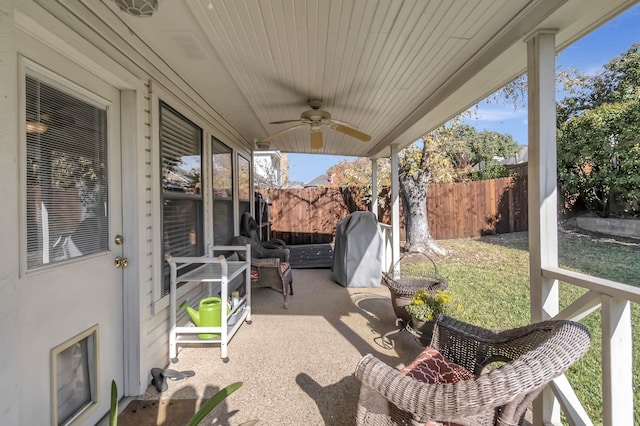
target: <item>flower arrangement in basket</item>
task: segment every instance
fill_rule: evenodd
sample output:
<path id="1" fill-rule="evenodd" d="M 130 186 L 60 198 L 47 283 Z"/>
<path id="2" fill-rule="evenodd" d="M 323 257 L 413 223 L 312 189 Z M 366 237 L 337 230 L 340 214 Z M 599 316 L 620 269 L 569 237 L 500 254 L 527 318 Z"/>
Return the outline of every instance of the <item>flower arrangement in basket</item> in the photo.
<path id="1" fill-rule="evenodd" d="M 441 314 L 443 314 L 451 316 L 454 312 L 458 312 L 462 310 L 462 305 L 454 303 L 451 295 L 441 290 L 437 290 L 432 294 L 423 289 L 419 289 L 413 294 L 411 303 L 405 306 L 406 311 L 415 319 L 423 321 L 434 321 Z"/>
<path id="2" fill-rule="evenodd" d="M 463 310 L 461 304 L 454 304 L 453 299 L 449 294 L 439 289 L 434 292 L 429 292 L 424 289 L 419 289 L 413 295 L 409 304 L 404 308 L 411 317 L 411 322 L 414 332 L 418 334 L 419 341 L 426 346 L 430 346 L 435 322 L 439 315 L 443 314 L 451 316 L 454 312 Z"/>

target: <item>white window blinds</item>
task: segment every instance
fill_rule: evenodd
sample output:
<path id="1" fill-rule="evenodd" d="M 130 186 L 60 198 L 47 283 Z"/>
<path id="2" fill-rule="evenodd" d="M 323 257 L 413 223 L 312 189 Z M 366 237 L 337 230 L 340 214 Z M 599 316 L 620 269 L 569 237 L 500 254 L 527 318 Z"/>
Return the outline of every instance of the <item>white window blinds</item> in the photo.
<path id="1" fill-rule="evenodd" d="M 26 121 L 25 125 L 27 146 L 26 168 L 27 236 L 27 267 L 31 269 L 75 257 L 97 253 L 108 249 L 108 234 L 107 125 L 107 110 L 88 103 L 32 76 L 26 76 Z"/>
<path id="2" fill-rule="evenodd" d="M 203 204 L 201 188 L 201 156 L 202 130 L 193 123 L 164 104 L 160 105 L 161 180 L 162 178 L 163 224 L 163 260 L 166 253 L 175 256 L 204 256 L 203 213 Z M 163 296 L 169 292 L 169 267 L 164 263 Z"/>

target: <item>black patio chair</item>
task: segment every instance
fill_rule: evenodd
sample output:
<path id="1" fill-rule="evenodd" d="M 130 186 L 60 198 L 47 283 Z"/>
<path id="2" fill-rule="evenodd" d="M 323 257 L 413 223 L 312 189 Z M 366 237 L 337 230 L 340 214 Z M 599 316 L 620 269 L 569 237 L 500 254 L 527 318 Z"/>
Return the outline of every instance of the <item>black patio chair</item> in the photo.
<path id="1" fill-rule="evenodd" d="M 241 218 L 241 223 L 240 234 L 251 239 L 263 247 L 268 248 L 287 248 L 286 244 L 283 240 L 279 239 L 271 239 L 267 241 L 262 241 L 259 235 L 257 222 L 254 219 L 249 212 L 244 212 Z"/>

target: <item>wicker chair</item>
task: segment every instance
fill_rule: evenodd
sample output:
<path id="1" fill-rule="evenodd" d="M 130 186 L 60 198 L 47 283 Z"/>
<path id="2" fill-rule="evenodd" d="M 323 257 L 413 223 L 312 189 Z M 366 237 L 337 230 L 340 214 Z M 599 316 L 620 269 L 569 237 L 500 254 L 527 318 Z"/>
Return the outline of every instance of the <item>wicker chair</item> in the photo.
<path id="1" fill-rule="evenodd" d="M 250 238 L 242 236 L 237 236 L 232 238 L 232 245 L 238 246 L 251 245 L 251 282 L 253 288 L 271 288 L 283 294 L 284 302 L 284 307 L 288 309 L 288 296 L 293 295 L 292 280 L 292 271 L 289 262 L 289 258 L 290 252 L 288 248 L 266 248 L 254 240 Z M 244 260 L 244 251 L 237 252 L 239 259 Z"/>
<path id="2" fill-rule="evenodd" d="M 521 421 L 528 406 L 551 380 L 562 374 L 577 360 L 587 352 L 590 344 L 590 337 L 586 328 L 580 324 L 568 321 L 546 321 L 506 331 L 492 331 L 461 322 L 449 317 L 441 316 L 436 323 L 431 345 L 451 361 L 474 373 L 476 379 L 444 384 L 427 384 L 406 376 L 369 354 L 362 358 L 356 368 L 355 374 L 362 382 L 357 417 L 357 425 L 424 425 L 427 421 L 452 422 L 462 425 L 516 425 Z M 495 362 L 506 362 L 501 366 L 483 372 L 486 366 Z"/>

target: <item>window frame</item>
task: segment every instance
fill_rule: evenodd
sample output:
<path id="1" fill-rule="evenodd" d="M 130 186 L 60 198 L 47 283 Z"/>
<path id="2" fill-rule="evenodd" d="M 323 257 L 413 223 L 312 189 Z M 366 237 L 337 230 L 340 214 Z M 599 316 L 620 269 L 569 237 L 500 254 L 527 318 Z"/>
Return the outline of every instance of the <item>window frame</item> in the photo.
<path id="1" fill-rule="evenodd" d="M 18 119 L 22 126 L 26 121 L 26 81 L 27 77 L 35 78 L 55 89 L 97 108 L 106 110 L 106 123 L 111 119 L 111 101 L 67 78 L 25 57 L 19 56 L 19 90 Z M 27 181 L 26 177 L 27 145 L 27 139 L 26 132 L 20 130 L 20 172 L 19 187 L 21 201 L 19 215 L 21 248 L 20 253 L 20 276 L 24 277 L 47 272 L 54 268 L 59 268 L 103 256 L 110 256 L 112 252 L 111 239 L 107 237 L 107 248 L 101 251 L 60 261 L 56 261 L 34 267 L 28 267 L 28 260 L 29 254 L 28 250 L 27 221 Z M 108 143 L 105 151 L 107 168 L 111 170 L 111 163 L 114 156 L 111 147 Z M 110 188 L 105 199 L 108 206 L 112 206 L 112 192 Z M 108 236 L 114 227 L 110 215 L 107 219 Z M 107 128 L 107 139 L 111 136 Z"/>
<path id="2" fill-rule="evenodd" d="M 205 254 L 214 241 L 213 230 L 213 185 L 211 180 L 212 172 L 212 142 L 214 138 L 232 150 L 232 165 L 235 169 L 232 176 L 233 182 L 232 200 L 234 215 L 234 221 L 229 225 L 233 227 L 233 232 L 235 236 L 239 233 L 238 202 L 238 189 L 237 156 L 242 155 L 246 158 L 253 158 L 251 152 L 240 148 L 234 143 L 223 137 L 224 133 L 215 128 L 199 114 L 158 86 L 154 86 L 150 101 L 151 118 L 149 127 L 150 155 L 151 161 L 149 165 L 151 203 L 148 213 L 151 217 L 152 259 L 152 273 L 150 313 L 154 315 L 169 307 L 169 299 L 168 294 L 162 295 L 163 266 L 166 262 L 162 257 L 163 250 L 162 243 L 162 202 L 160 128 L 160 104 L 163 103 L 202 129 L 201 176 L 201 194 L 203 198 L 203 238 L 205 250 Z M 186 282 L 177 289 L 176 298 L 184 297 L 198 286 L 198 283 Z M 253 207 L 253 193 L 249 196 Z"/>
<path id="3" fill-rule="evenodd" d="M 163 242 L 163 213 L 162 154 L 160 136 L 160 109 L 163 104 L 176 113 L 182 116 L 201 129 L 201 182 L 202 209 L 202 238 L 205 255 L 211 240 L 207 218 L 207 191 L 206 174 L 208 170 L 207 163 L 202 161 L 206 157 L 208 150 L 204 142 L 208 136 L 207 128 L 204 122 L 181 103 L 156 86 L 151 97 L 150 150 L 151 157 L 150 172 L 150 181 L 152 192 L 152 198 L 150 211 L 152 222 L 152 250 L 153 254 L 152 261 L 152 287 L 151 314 L 154 315 L 169 306 L 169 293 L 163 294 L 163 280 L 165 264 Z M 188 282 L 178 288 L 176 297 L 180 298 L 196 287 L 196 283 Z"/>
<path id="4" fill-rule="evenodd" d="M 179 203 L 183 201 L 194 203 L 200 206 L 194 212 L 197 218 L 197 223 L 194 230 L 196 242 L 191 244 L 196 246 L 197 256 L 204 256 L 206 253 L 205 222 L 204 217 L 205 212 L 204 205 L 204 197 L 202 189 L 206 180 L 202 174 L 202 166 L 204 154 L 203 144 L 204 134 L 204 129 L 173 108 L 166 102 L 160 101 L 158 108 L 158 112 L 160 119 L 158 130 L 159 136 L 159 166 L 161 174 L 160 179 L 160 184 L 161 210 L 160 210 L 162 229 L 162 237 L 164 242 L 165 226 L 165 202 L 169 200 Z M 184 120 L 185 124 L 195 127 L 199 133 L 199 140 L 198 144 L 199 152 L 200 174 L 200 190 L 193 194 L 185 192 L 173 192 L 166 189 L 162 174 L 164 165 L 163 148 L 161 135 L 163 127 L 163 123 L 162 119 L 164 110 L 180 119 Z M 161 297 L 168 295 L 169 283 L 169 269 L 167 264 L 163 262 L 162 268 Z M 164 259 L 167 254 L 165 251 L 165 245 L 161 243 L 161 259 Z"/>

